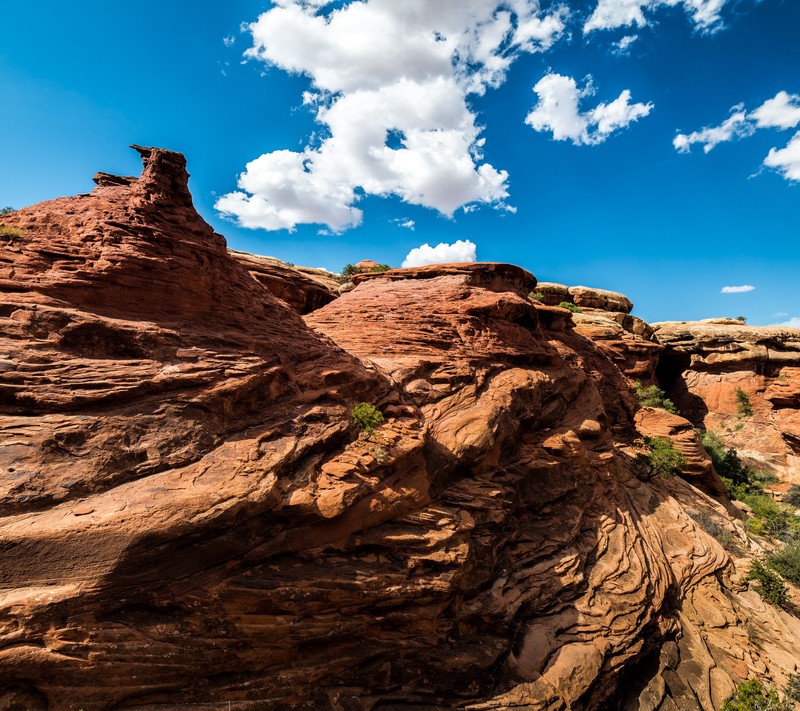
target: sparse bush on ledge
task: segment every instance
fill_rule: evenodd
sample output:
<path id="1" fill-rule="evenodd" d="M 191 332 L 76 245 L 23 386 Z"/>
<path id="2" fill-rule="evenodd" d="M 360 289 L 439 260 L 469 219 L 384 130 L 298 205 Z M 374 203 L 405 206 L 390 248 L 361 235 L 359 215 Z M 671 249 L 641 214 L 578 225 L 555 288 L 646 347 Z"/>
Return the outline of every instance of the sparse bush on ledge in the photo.
<path id="1" fill-rule="evenodd" d="M 748 417 L 754 414 L 750 401 L 749 395 L 740 388 L 736 388 L 735 395 L 737 406 L 737 412 L 739 417 Z"/>
<path id="2" fill-rule="evenodd" d="M 529 299 L 536 302 L 542 303 L 544 298 L 544 295 L 540 292 L 530 292 L 529 295 Z"/>
<path id="3" fill-rule="evenodd" d="M 0 208 L 0 215 L 4 215 L 9 214 L 15 212 L 15 208 L 14 208 L 10 206 L 7 206 L 3 208 Z"/>
<path id="4" fill-rule="evenodd" d="M 788 595 L 786 585 L 781 577 L 758 560 L 753 560 L 748 575 L 748 579 L 757 582 L 756 590 L 763 599 L 778 607 L 783 607 L 788 601 Z"/>
<path id="5" fill-rule="evenodd" d="M 644 406 L 663 409 L 673 414 L 679 414 L 677 409 L 673 402 L 667 398 L 665 392 L 656 385 L 644 386 L 638 380 L 634 385 L 637 398 L 640 404 Z"/>
<path id="6" fill-rule="evenodd" d="M 690 513 L 691 518 L 707 533 L 720 543 L 726 551 L 737 554 L 741 552 L 734 534 L 729 530 L 720 525 L 713 519 L 709 510 L 705 509 L 701 509 L 696 513 Z"/>
<path id="7" fill-rule="evenodd" d="M 796 508 L 800 508 L 800 485 L 792 485 L 784 496 L 782 500 L 783 502 Z"/>
<path id="8" fill-rule="evenodd" d="M 725 701 L 722 707 L 722 711 L 792 711 L 796 706 L 788 700 L 781 700 L 777 691 L 766 686 L 761 682 L 755 679 L 751 679 L 737 685 L 735 693 Z"/>
<path id="9" fill-rule="evenodd" d="M 582 309 L 576 305 L 570 302 L 564 301 L 558 304 L 559 309 L 560 308 L 566 309 L 574 313 L 581 313 Z"/>
<path id="10" fill-rule="evenodd" d="M 786 689 L 786 693 L 787 697 L 795 701 L 800 701 L 800 672 L 793 674 L 789 677 Z"/>
<path id="11" fill-rule="evenodd" d="M 378 426 L 384 422 L 384 418 L 381 412 L 370 404 L 365 402 L 360 402 L 354 407 L 351 413 L 351 418 L 354 424 L 358 426 L 366 435 L 370 435 Z"/>
<path id="12" fill-rule="evenodd" d="M 16 227 L 5 225 L 0 225 L 0 236 L 5 237 L 19 237 L 24 235 L 24 231 Z"/>
<path id="13" fill-rule="evenodd" d="M 753 473 L 751 469 L 742 463 L 735 449 L 726 447 L 718 434 L 710 430 L 700 432 L 700 439 L 704 448 L 712 460 L 715 469 L 726 485 L 732 498 L 737 498 L 737 489 L 752 487 Z"/>
<path id="14" fill-rule="evenodd" d="M 649 476 L 656 475 L 666 479 L 670 478 L 681 473 L 686 464 L 683 454 L 675 448 L 671 439 L 667 437 L 645 437 L 645 441 L 649 451 L 637 455 L 635 462 L 636 467 L 643 473 Z"/>
<path id="15" fill-rule="evenodd" d="M 768 556 L 768 564 L 782 576 L 797 586 L 800 586 L 800 541 L 792 541 L 785 546 L 782 550 Z"/>

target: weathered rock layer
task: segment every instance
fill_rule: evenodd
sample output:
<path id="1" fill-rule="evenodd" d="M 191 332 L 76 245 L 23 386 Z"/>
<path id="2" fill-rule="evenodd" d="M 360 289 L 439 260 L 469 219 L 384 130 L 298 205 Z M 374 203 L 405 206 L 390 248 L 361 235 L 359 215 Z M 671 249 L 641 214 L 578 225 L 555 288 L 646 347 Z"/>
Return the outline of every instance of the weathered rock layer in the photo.
<path id="1" fill-rule="evenodd" d="M 748 592 L 729 556 L 688 514 L 701 510 L 723 518 L 725 510 L 686 479 L 647 479 L 634 464 L 642 435 L 664 426 L 690 454 L 694 445 L 684 420 L 642 422 L 623 370 L 648 371 L 655 346 L 644 336 L 529 301 L 535 277 L 510 264 L 449 265 L 358 276 L 353 290 L 302 318 L 235 255 L 193 209 L 181 155 L 141 148 L 145 169 L 140 179 L 101 175 L 91 195 L 51 201 L 3 217 L 0 300 L 0 483 L 0 707 L 37 709 L 436 709 L 715 709 L 741 679 L 754 673 L 783 682 L 799 657 L 800 622 Z M 374 433 L 359 436 L 348 415 L 359 400 L 373 403 L 387 419 Z M 697 480 L 717 481 L 696 452 Z M 775 389 L 773 402 L 792 400 L 794 391 Z M 598 328 L 612 328 L 605 340 L 590 337 Z M 756 628 L 761 646 L 748 642 Z"/>
<path id="2" fill-rule="evenodd" d="M 790 481 L 800 482 L 800 329 L 780 327 L 752 327 L 730 318 L 702 321 L 655 324 L 656 339 L 666 348 L 659 363 L 659 378 L 677 405 L 695 424 L 718 432 L 755 467 L 772 469 Z M 746 414 L 737 400 L 737 391 L 741 391 L 749 401 L 753 414 Z"/>

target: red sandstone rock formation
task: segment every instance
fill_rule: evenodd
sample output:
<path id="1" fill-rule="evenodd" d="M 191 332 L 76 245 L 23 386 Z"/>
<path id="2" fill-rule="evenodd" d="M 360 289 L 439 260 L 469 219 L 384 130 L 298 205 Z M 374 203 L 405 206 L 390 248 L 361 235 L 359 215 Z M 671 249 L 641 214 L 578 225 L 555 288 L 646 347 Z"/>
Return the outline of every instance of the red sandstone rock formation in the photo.
<path id="1" fill-rule="evenodd" d="M 536 292 L 546 305 L 556 306 L 563 302 L 572 303 L 581 308 L 594 309 L 625 314 L 629 314 L 633 309 L 633 303 L 623 294 L 611 291 L 581 286 L 568 286 L 561 284 L 545 282 L 539 282 L 536 287 Z"/>
<path id="2" fill-rule="evenodd" d="M 368 259 L 364 259 L 354 265 L 356 269 L 360 270 L 364 272 L 369 272 L 374 269 L 379 268 L 382 266 L 380 263 Z"/>
<path id="3" fill-rule="evenodd" d="M 244 266 L 257 281 L 303 316 L 335 299 L 340 285 L 340 280 L 334 275 L 321 269 L 312 269 L 304 267 L 295 268 L 274 258 L 261 256 L 233 250 L 229 250 L 230 255 Z"/>
<path id="4" fill-rule="evenodd" d="M 715 431 L 754 467 L 771 469 L 787 480 L 800 483 L 800 329 L 777 327 L 751 327 L 731 318 L 695 322 L 656 323 L 656 338 L 666 348 L 659 365 L 660 378 L 676 405 L 697 425 Z M 741 389 L 750 398 L 753 416 L 740 416 L 736 399 L 736 389 Z"/>
<path id="5" fill-rule="evenodd" d="M 641 481 L 632 463 L 639 447 L 633 398 L 609 347 L 588 337 L 565 311 L 529 302 L 534 277 L 510 265 L 449 265 L 360 276 L 354 289 L 304 319 L 260 284 L 193 210 L 181 155 L 140 148 L 146 167 L 140 179 L 101 175 L 92 195 L 51 201 L 1 217 L 0 378 L 0 507 L 0 708 L 83 709 L 480 709 L 719 708 L 736 681 L 755 674 L 782 682 L 797 666 L 800 621 L 763 604 L 726 552 L 687 515 L 702 510 L 729 522 L 722 507 L 683 479 Z M 360 436 L 347 417 L 357 400 L 379 406 L 387 421 L 370 436 Z M 774 402 L 792 399 L 792 391 L 775 389 Z"/>

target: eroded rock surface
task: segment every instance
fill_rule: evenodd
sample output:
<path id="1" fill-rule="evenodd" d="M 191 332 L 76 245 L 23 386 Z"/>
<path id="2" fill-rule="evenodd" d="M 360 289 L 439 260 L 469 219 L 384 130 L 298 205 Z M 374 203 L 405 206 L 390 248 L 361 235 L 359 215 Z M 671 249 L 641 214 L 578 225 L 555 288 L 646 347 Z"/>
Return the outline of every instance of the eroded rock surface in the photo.
<path id="1" fill-rule="evenodd" d="M 563 284 L 548 282 L 539 282 L 536 287 L 536 292 L 541 295 L 541 301 L 547 305 L 555 306 L 563 302 L 572 303 L 581 308 L 594 309 L 625 314 L 629 314 L 633 309 L 633 304 L 630 299 L 623 294 L 617 292 L 582 286 L 568 286 Z"/>
<path id="2" fill-rule="evenodd" d="M 612 349 L 589 334 L 598 324 L 577 324 L 565 310 L 530 303 L 535 277 L 510 264 L 447 265 L 355 277 L 355 288 L 304 318 L 260 284 L 192 208 L 182 156 L 162 150 L 140 149 L 146 166 L 140 179 L 100 175 L 93 194 L 41 204 L 2 217 L 0 412 L 4 432 L 0 446 L 0 708 L 95 709 L 483 709 L 718 709 L 735 682 L 753 674 L 783 683 L 800 658 L 800 621 L 762 604 L 729 556 L 688 514 L 701 510 L 725 519 L 721 505 L 681 478 L 640 480 L 633 465 L 644 426 Z M 358 400 L 380 407 L 387 420 L 371 435 L 361 437 L 348 418 Z M 687 439 L 683 421 L 661 423 L 677 441 Z M 792 400 L 794 390 L 775 388 L 774 402 Z"/>
<path id="3" fill-rule="evenodd" d="M 713 319 L 699 322 L 673 322 L 654 325 L 657 340 L 666 348 L 659 365 L 659 378 L 680 410 L 697 425 L 716 431 L 750 463 L 757 468 L 773 469 L 789 481 L 800 482 L 800 329 L 781 327 L 752 327 L 732 319 Z M 742 416 L 736 397 L 736 390 L 744 392 L 749 399 L 754 414 Z"/>
<path id="4" fill-rule="evenodd" d="M 341 283 L 337 276 L 324 270 L 290 265 L 271 257 L 256 255 L 234 250 L 229 250 L 230 255 L 244 266 L 258 282 L 268 289 L 272 294 L 285 302 L 302 316 L 329 303 L 337 296 Z"/>

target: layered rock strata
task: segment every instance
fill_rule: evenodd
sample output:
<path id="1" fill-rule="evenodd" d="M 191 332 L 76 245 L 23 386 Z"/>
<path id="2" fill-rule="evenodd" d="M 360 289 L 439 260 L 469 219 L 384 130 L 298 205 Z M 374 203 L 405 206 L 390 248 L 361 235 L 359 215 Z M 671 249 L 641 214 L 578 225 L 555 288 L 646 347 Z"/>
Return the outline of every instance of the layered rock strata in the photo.
<path id="1" fill-rule="evenodd" d="M 728 555 L 688 514 L 702 512 L 732 526 L 721 506 L 686 480 L 648 478 L 633 464 L 648 431 L 614 357 L 563 310 L 530 303 L 535 277 L 511 265 L 449 265 L 360 276 L 353 290 L 302 318 L 258 281 L 192 208 L 183 158 L 167 151 L 140 148 L 145 168 L 140 179 L 101 175 L 91 195 L 51 201 L 0 218 L 2 236 L 0 417 L 0 483 L 0 707 L 40 709 L 334 709 L 342 711 L 408 709 L 716 709 L 739 681 L 754 674 L 783 684 L 800 657 L 800 620 L 764 605 Z M 371 434 L 359 434 L 348 415 L 359 400 L 381 409 L 386 421 Z M 665 422 L 669 435 L 680 441 L 681 423 Z"/>
<path id="2" fill-rule="evenodd" d="M 290 265 L 274 258 L 256 255 L 234 250 L 229 250 L 230 255 L 244 266 L 256 280 L 265 287 L 275 296 L 286 302 L 289 306 L 302 315 L 306 314 L 329 303 L 337 296 L 341 285 L 340 279 L 335 275 L 324 270 Z"/>
<path id="3" fill-rule="evenodd" d="M 781 327 L 753 327 L 732 319 L 714 319 L 698 322 L 677 322 L 654 324 L 656 339 L 666 348 L 660 359 L 658 378 L 680 410 L 698 426 L 716 431 L 754 467 L 771 469 L 789 481 L 800 483 L 800 329 Z M 737 391 L 741 391 L 749 401 L 753 414 L 747 414 L 737 400 Z"/>

